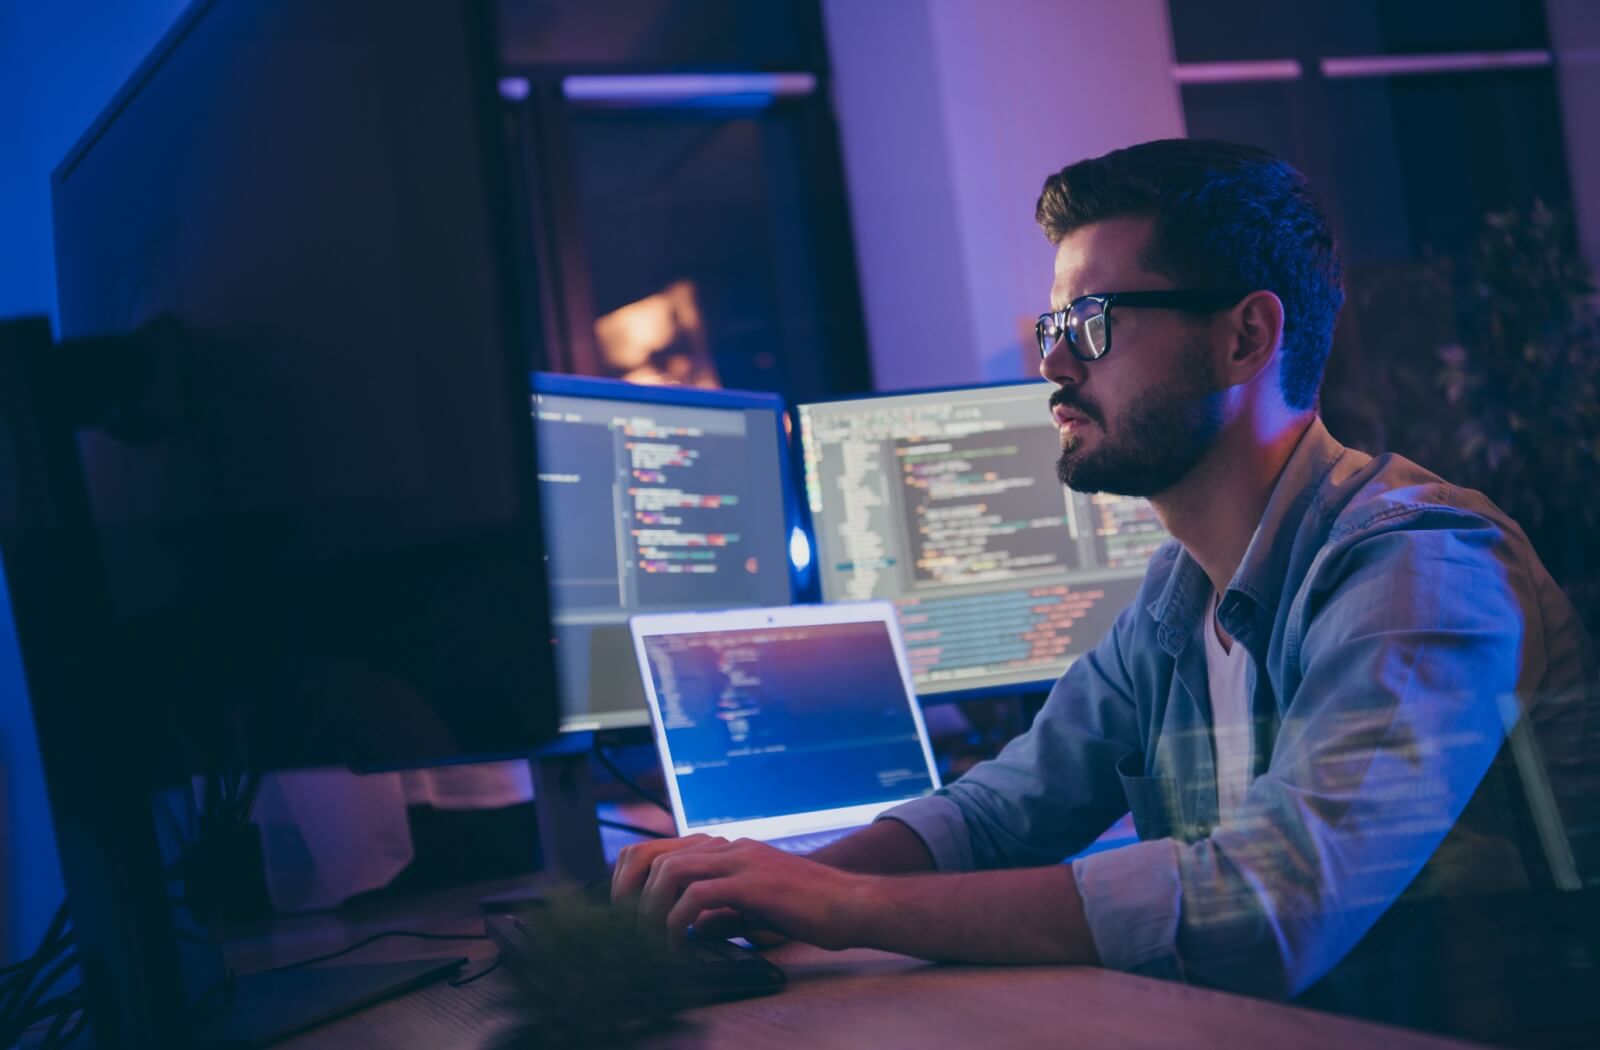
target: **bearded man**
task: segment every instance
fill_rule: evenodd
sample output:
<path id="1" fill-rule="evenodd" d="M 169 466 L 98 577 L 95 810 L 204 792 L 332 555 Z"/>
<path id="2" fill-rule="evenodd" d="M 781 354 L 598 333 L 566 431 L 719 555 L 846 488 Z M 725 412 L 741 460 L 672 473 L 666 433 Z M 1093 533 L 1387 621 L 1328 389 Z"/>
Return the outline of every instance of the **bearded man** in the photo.
<path id="1" fill-rule="evenodd" d="M 1221 142 L 1168 139 L 1073 164 L 1046 180 L 1035 214 L 1056 250 L 1050 308 L 1037 322 L 1042 374 L 1056 385 L 1048 405 L 1060 432 L 1059 479 L 1074 490 L 1147 496 L 1174 539 L 1153 558 L 1141 592 L 1096 649 L 1067 668 L 1027 733 L 935 795 L 907 804 L 808 858 L 702 835 L 627 848 L 614 871 L 614 898 L 638 898 L 640 922 L 663 937 L 766 929 L 827 947 L 868 946 L 944 961 L 1086 963 L 1403 1020 L 1450 994 L 1438 927 L 1414 904 L 1538 888 L 1552 880 L 1551 842 L 1529 833 L 1528 809 L 1553 798 L 1568 826 L 1593 822 L 1573 785 L 1595 766 L 1584 708 L 1596 673 L 1588 636 L 1516 524 L 1480 494 L 1454 487 L 1401 456 L 1371 456 L 1340 446 L 1317 417 L 1318 392 L 1343 296 L 1337 252 L 1325 218 L 1298 171 L 1262 150 Z M 1140 842 L 1065 862 L 1131 809 Z M 1515 756 L 1541 755 L 1536 793 Z"/>

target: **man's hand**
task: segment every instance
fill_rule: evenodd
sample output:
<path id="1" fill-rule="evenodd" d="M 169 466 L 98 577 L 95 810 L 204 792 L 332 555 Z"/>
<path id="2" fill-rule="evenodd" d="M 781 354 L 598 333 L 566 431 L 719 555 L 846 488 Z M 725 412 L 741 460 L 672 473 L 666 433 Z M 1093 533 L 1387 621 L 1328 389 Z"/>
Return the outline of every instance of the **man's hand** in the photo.
<path id="1" fill-rule="evenodd" d="M 677 948 L 689 925 L 717 937 L 771 931 L 826 948 L 847 948 L 860 933 L 870 909 L 870 890 L 876 878 L 843 872 L 751 840 L 728 841 L 702 834 L 678 840 L 660 840 L 624 848 L 613 874 L 613 901 L 639 897 L 638 922 L 641 930 Z"/>

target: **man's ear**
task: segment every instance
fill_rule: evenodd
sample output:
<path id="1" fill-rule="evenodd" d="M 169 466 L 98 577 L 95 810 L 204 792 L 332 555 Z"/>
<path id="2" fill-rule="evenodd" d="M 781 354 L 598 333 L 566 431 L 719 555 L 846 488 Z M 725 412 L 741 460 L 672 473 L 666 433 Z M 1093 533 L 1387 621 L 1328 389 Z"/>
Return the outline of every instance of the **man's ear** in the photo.
<path id="1" fill-rule="evenodd" d="M 1224 315 L 1228 328 L 1228 352 L 1223 363 L 1223 377 L 1228 385 L 1240 385 L 1251 381 L 1269 365 L 1281 344 L 1284 324 L 1284 305 L 1274 292 L 1258 290 L 1248 294 Z"/>

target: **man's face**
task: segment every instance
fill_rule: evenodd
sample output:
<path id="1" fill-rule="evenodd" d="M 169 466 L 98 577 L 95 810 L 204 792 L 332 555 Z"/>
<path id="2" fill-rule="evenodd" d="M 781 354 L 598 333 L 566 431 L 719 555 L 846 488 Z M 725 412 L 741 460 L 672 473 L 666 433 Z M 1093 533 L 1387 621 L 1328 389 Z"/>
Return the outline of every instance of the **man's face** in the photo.
<path id="1" fill-rule="evenodd" d="M 1058 385 L 1049 402 L 1060 432 L 1061 452 L 1056 468 L 1062 483 L 1080 492 L 1106 492 L 1137 496 L 1156 496 L 1184 477 L 1212 445 L 1222 425 L 1222 397 L 1212 363 L 1209 327 L 1203 317 L 1175 310 L 1115 307 L 1109 320 L 1113 332 L 1109 354 L 1090 363 L 1075 359 L 1063 339 L 1040 364 L 1041 375 Z M 1152 230 L 1149 218 L 1118 218 L 1090 225 L 1065 236 L 1057 248 L 1051 309 L 1064 309 L 1077 296 L 1175 288 L 1173 280 L 1147 270 L 1138 260 Z"/>

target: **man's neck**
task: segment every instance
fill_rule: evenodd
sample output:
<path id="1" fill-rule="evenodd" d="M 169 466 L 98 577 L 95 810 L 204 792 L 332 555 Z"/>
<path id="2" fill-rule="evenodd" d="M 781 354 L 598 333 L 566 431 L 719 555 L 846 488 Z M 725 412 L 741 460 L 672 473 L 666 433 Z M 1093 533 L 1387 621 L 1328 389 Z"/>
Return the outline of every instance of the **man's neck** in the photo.
<path id="1" fill-rule="evenodd" d="M 1219 434 L 1214 446 L 1182 481 L 1150 500 L 1164 526 L 1198 562 L 1219 595 L 1224 592 L 1242 561 L 1280 475 L 1299 441 L 1316 417 L 1309 411 L 1269 422 L 1246 418 Z"/>

